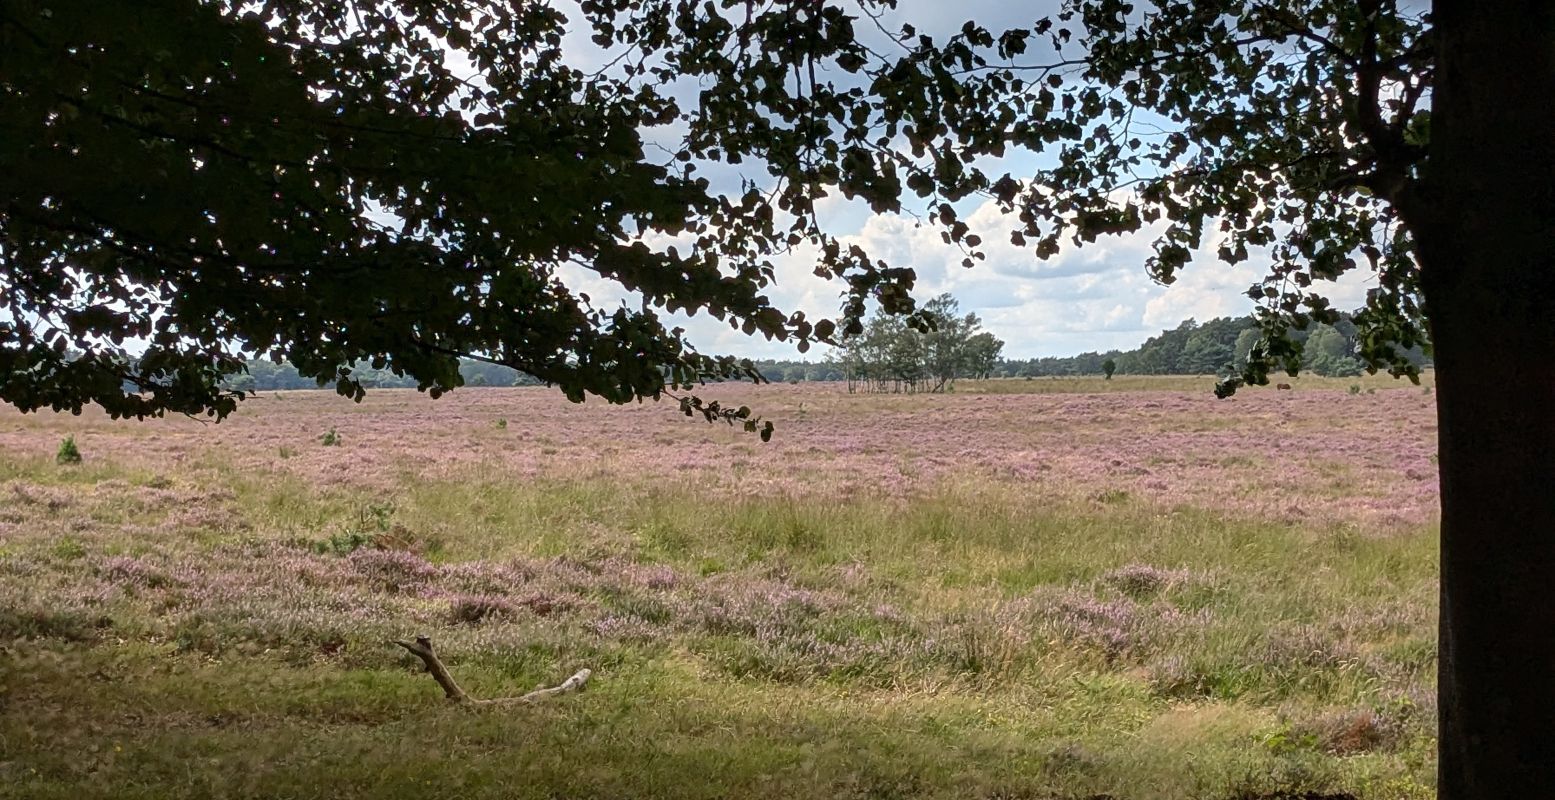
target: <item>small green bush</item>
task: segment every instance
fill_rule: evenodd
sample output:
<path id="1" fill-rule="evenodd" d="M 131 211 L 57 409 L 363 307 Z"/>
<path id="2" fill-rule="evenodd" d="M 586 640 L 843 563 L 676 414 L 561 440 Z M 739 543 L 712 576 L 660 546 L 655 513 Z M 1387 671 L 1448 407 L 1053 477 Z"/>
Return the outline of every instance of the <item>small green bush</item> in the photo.
<path id="1" fill-rule="evenodd" d="M 1361 386 L 1353 384 L 1349 388 L 1349 394 L 1353 395 L 1357 395 L 1361 393 Z"/>
<path id="2" fill-rule="evenodd" d="M 508 421 L 504 418 L 499 418 L 494 423 L 496 428 L 501 429 L 507 429 Z"/>
<path id="3" fill-rule="evenodd" d="M 321 437 L 321 442 L 323 446 L 339 446 L 341 442 L 341 438 L 333 427 Z"/>
<path id="4" fill-rule="evenodd" d="M 83 459 L 81 454 L 74 440 L 73 436 L 68 436 L 61 442 L 56 455 L 56 463 L 64 465 L 69 465 L 80 464 Z"/>
<path id="5" fill-rule="evenodd" d="M 369 532 L 353 531 L 346 531 L 329 536 L 328 540 L 323 540 L 311 542 L 312 550 L 321 555 L 330 555 L 344 556 L 361 548 L 375 545 L 377 536 Z"/>
<path id="6" fill-rule="evenodd" d="M 388 542 L 383 537 L 394 529 L 390 521 L 395 508 L 389 504 L 369 503 L 359 508 L 355 519 L 349 522 L 337 533 L 331 535 L 328 539 L 309 542 L 299 541 L 308 545 L 316 552 L 322 555 L 330 554 L 344 556 L 364 547 L 378 547 Z"/>
<path id="7" fill-rule="evenodd" d="M 57 540 L 51 549 L 54 556 L 63 560 L 72 561 L 84 558 L 87 553 L 85 546 L 77 539 L 67 536 Z"/>

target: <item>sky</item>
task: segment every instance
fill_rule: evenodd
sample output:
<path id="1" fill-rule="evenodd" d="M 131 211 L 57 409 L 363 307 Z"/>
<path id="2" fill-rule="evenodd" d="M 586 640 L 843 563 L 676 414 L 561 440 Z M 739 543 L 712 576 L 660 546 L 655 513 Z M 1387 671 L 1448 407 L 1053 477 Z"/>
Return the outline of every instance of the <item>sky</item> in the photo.
<path id="1" fill-rule="evenodd" d="M 889 264 L 914 268 L 919 279 L 914 294 L 921 300 L 949 291 L 964 311 L 978 314 L 990 332 L 1004 341 L 1007 359 L 1071 355 L 1088 351 L 1127 350 L 1189 318 L 1200 320 L 1251 313 L 1254 306 L 1244 293 L 1266 273 L 1270 259 L 1259 253 L 1235 267 L 1221 263 L 1214 255 L 1219 243 L 1210 237 L 1170 287 L 1152 282 L 1144 267 L 1157 226 L 1123 237 L 1104 237 L 1082 248 L 1068 247 L 1047 260 L 1038 260 L 1030 249 L 1007 244 L 1016 220 L 1004 218 L 991 201 L 969 210 L 968 224 L 985 242 L 987 260 L 970 269 L 960 266 L 965 254 L 941 241 L 938 229 L 905 216 L 874 214 L 864 207 L 832 197 L 818 203 L 818 215 L 827 229 Z M 993 31 L 1028 25 L 1055 10 L 1055 1 L 1001 2 L 997 0 L 901 0 L 896 17 L 941 40 L 971 18 Z M 799 250 L 776 261 L 777 283 L 767 292 L 779 309 L 804 311 L 811 319 L 837 315 L 843 286 L 813 276 L 814 251 Z M 764 359 L 821 358 L 820 350 L 801 356 L 792 345 L 748 337 L 705 315 L 677 320 L 699 351 Z M 1325 291 L 1337 309 L 1361 307 L 1373 276 L 1357 269 Z M 597 299 L 619 298 L 620 289 L 578 269 L 563 274 L 565 282 Z M 602 61 L 599 51 L 582 36 L 568 44 L 569 60 Z M 983 165 L 986 169 L 1022 173 L 1018 158 Z"/>
<path id="2" fill-rule="evenodd" d="M 1219 262 L 1214 253 L 1219 244 L 1210 238 L 1169 288 L 1149 278 L 1144 265 L 1150 254 L 1153 228 L 1128 236 L 1101 238 L 1082 247 L 1067 246 L 1056 256 L 1039 261 L 1029 249 L 1008 245 L 1008 232 L 1016 222 L 1003 216 L 989 201 L 969 216 L 969 227 L 984 238 L 988 259 L 969 269 L 961 266 L 962 252 L 942 242 L 938 229 L 903 216 L 838 214 L 858 221 L 833 228 L 892 266 L 912 266 L 919 276 L 915 296 L 922 300 L 947 291 L 959 301 L 963 312 L 977 313 L 988 330 L 1005 342 L 1005 358 L 1028 358 L 1134 348 L 1147 338 L 1190 318 L 1200 320 L 1251 313 L 1255 305 L 1244 293 L 1267 272 L 1268 259 L 1257 255 L 1235 267 Z M 841 284 L 813 276 L 813 253 L 801 250 L 777 261 L 777 282 L 768 292 L 779 309 L 805 311 L 810 317 L 834 315 L 840 303 Z M 682 321 L 690 341 L 704 352 L 730 353 L 752 358 L 801 358 L 791 345 L 746 336 L 704 315 Z M 1338 309 L 1361 307 L 1373 276 L 1357 269 L 1325 292 Z M 596 278 L 589 292 L 606 293 L 609 288 Z M 820 210 L 824 221 L 833 202 L 823 201 Z"/>

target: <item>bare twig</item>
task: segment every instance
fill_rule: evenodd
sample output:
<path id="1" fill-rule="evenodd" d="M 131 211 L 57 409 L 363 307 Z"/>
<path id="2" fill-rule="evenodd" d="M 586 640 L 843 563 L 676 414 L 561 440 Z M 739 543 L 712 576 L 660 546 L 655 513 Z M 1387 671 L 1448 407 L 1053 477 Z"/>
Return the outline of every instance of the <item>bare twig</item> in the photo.
<path id="1" fill-rule="evenodd" d="M 449 702 L 480 706 L 526 704 L 555 695 L 583 690 L 592 674 L 590 669 L 582 669 L 556 687 L 540 688 L 520 696 L 486 699 L 475 699 L 463 691 L 436 653 L 428 636 L 419 634 L 413 642 L 394 640 L 390 643 L 400 646 L 419 658 L 424 663 L 426 669 L 443 689 Z"/>

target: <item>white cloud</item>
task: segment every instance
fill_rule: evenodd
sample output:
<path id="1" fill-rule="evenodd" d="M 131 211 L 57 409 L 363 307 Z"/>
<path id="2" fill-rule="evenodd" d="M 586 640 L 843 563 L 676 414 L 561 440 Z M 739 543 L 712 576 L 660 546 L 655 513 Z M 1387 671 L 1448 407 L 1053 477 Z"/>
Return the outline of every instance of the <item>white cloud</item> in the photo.
<path id="1" fill-rule="evenodd" d="M 947 291 L 957 298 L 963 310 L 979 314 L 986 328 L 1004 340 L 1008 357 L 1029 357 L 1134 348 L 1146 338 L 1191 317 L 1199 320 L 1250 313 L 1255 308 L 1245 292 L 1268 271 L 1268 257 L 1258 253 L 1239 265 L 1225 265 L 1214 255 L 1219 243 L 1212 240 L 1196 251 L 1170 287 L 1151 281 L 1144 266 L 1159 226 L 1078 246 L 1066 241 L 1057 256 L 1040 262 L 1029 248 L 1010 245 L 1008 233 L 1016 221 L 1002 216 L 990 201 L 967 215 L 969 227 L 983 237 L 988 259 L 969 269 L 962 266 L 963 252 L 943 242 L 937 226 L 906 216 L 859 213 L 856 205 L 831 197 L 818 204 L 822 219 L 838 227 L 859 219 L 855 232 L 843 238 L 892 265 L 914 267 L 919 278 L 915 293 L 921 300 Z M 775 260 L 777 281 L 767 292 L 776 306 L 786 311 L 802 310 L 812 318 L 833 316 L 839 308 L 843 285 L 814 276 L 815 250 L 804 246 Z M 757 358 L 801 358 L 791 344 L 750 337 L 703 313 L 692 318 L 676 315 L 691 342 L 704 352 L 731 353 Z M 1361 306 L 1373 278 L 1360 269 L 1331 286 L 1319 286 L 1339 309 Z M 597 303 L 622 297 L 619 288 L 582 269 L 569 270 L 567 284 L 590 293 Z M 666 237 L 648 237 L 649 246 L 665 246 L 676 241 Z M 802 357 L 819 358 L 822 354 L 813 350 Z"/>

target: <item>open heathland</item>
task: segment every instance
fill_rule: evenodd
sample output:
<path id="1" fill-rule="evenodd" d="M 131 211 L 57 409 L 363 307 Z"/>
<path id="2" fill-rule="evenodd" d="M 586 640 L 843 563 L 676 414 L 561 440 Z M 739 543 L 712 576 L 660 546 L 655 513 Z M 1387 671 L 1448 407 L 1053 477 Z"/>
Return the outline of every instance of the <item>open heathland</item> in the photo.
<path id="1" fill-rule="evenodd" d="M 677 415 L 673 404 L 573 405 L 547 389 L 463 389 L 436 401 L 410 391 L 372 391 L 360 405 L 323 391 L 259 394 L 224 423 L 0 412 L 0 797 L 31 798 L 1093 798 L 1252 798 L 1313 791 L 1385 799 L 1433 797 L 1437 568 L 1434 396 L 1403 381 L 1308 379 L 1215 401 L 1207 378 L 1119 378 L 964 383 L 949 395 L 849 395 L 840 385 L 709 386 L 705 397 L 748 404 L 778 425 L 773 441 Z M 588 689 L 521 706 L 451 706 L 415 657 L 388 642 L 427 634 L 463 687 L 476 698 L 516 696 L 591 668 Z M 56 459 L 69 436 L 82 460 Z"/>

